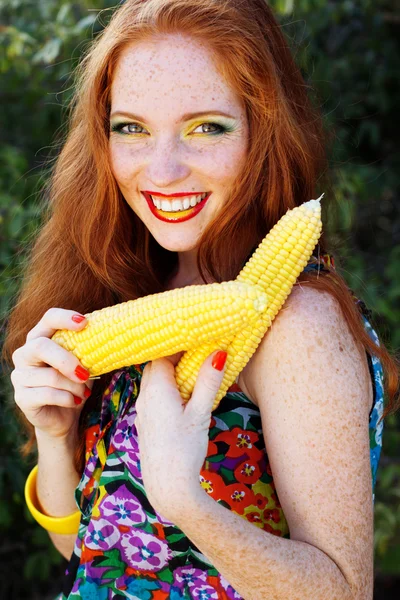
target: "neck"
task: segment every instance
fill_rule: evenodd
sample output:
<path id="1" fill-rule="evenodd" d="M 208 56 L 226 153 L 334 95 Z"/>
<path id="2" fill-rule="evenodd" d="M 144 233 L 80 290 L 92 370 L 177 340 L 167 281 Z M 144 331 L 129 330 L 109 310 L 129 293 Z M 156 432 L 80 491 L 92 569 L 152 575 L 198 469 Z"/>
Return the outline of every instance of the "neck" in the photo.
<path id="1" fill-rule="evenodd" d="M 199 284 L 205 284 L 201 277 L 197 268 L 196 260 L 197 258 L 197 253 L 196 249 L 191 251 L 183 252 L 178 252 L 178 265 L 175 270 L 171 275 L 167 283 L 166 290 L 184 287 Z"/>

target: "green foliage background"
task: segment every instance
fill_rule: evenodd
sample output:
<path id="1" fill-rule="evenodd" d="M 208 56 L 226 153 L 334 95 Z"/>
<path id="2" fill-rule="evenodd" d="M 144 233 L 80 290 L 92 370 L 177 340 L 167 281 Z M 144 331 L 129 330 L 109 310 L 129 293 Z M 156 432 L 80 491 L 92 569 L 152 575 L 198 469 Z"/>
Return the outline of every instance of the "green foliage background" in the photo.
<path id="1" fill-rule="evenodd" d="M 400 58 L 399 48 L 400 8 L 398 0 L 329 1 L 325 0 L 270 0 L 307 81 L 316 91 L 315 100 L 323 113 L 327 127 L 336 133 L 330 158 L 337 208 L 330 213 L 327 225 L 333 239 L 336 257 L 350 286 L 373 310 L 380 335 L 393 350 L 400 347 L 400 247 L 399 180 L 400 156 L 398 151 L 400 90 L 399 78 Z M 76 2 L 60 0 L 0 0 L 0 70 L 1 76 L 0 155 L 0 318 L 4 326 L 21 280 L 21 268 L 40 220 L 41 208 L 38 191 L 58 151 L 55 133 L 62 131 L 71 84 L 70 75 L 86 46 L 107 21 L 112 2 L 104 0 L 83 0 Z M 52 546 L 46 533 L 35 524 L 25 508 L 23 486 L 31 464 L 21 461 L 16 450 L 20 432 L 12 412 L 13 394 L 8 374 L 0 374 L 1 412 L 0 465 L 0 589 L 4 598 L 20 599 L 51 598 L 58 590 L 66 562 Z M 400 438 L 399 415 L 386 419 L 383 440 L 383 450 L 377 483 L 375 507 L 375 541 L 376 599 L 385 587 L 394 591 L 400 576 Z"/>

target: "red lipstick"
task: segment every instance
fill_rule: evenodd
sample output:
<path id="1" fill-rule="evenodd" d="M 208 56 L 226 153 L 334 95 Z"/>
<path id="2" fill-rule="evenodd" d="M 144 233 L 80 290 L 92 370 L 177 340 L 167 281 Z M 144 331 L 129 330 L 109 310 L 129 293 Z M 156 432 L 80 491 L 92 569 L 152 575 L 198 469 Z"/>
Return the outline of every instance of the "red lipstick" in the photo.
<path id="1" fill-rule="evenodd" d="M 141 191 L 145 198 L 151 211 L 155 217 L 164 222 L 177 223 L 183 222 L 197 215 L 201 211 L 211 194 L 211 192 L 199 203 L 195 206 L 181 211 L 166 211 L 156 208 L 152 200 L 150 195 L 159 196 L 166 198 L 174 198 L 186 196 L 194 196 L 200 194 L 186 193 L 179 193 L 168 195 L 156 192 L 154 193 L 147 191 Z"/>

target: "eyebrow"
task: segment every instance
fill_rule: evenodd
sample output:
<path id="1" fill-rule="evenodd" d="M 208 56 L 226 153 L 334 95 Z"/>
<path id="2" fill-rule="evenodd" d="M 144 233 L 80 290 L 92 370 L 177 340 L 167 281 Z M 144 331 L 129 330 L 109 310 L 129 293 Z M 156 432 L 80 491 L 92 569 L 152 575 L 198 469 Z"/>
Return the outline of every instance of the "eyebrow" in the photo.
<path id="1" fill-rule="evenodd" d="M 238 118 L 221 111 L 215 110 L 211 110 L 209 111 L 205 111 L 189 113 L 182 115 L 180 122 L 184 122 L 190 120 L 204 116 L 211 115 L 209 114 L 223 116 L 232 119 Z M 147 121 L 143 117 L 127 112 L 119 111 L 115 111 L 110 115 L 110 119 L 117 116 L 120 116 L 131 119 L 144 122 Z"/>

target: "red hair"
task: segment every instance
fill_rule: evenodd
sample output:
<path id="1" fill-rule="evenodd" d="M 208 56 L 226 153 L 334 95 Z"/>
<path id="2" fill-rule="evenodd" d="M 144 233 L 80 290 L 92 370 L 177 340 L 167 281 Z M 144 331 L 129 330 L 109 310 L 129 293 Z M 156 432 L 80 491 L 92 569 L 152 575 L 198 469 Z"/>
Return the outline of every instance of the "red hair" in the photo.
<path id="1" fill-rule="evenodd" d="M 246 258 L 287 210 L 329 190 L 327 151 L 329 139 L 323 128 L 321 116 L 308 98 L 307 88 L 280 28 L 265 0 L 127 0 L 114 14 L 108 25 L 93 43 L 77 69 L 76 90 L 71 106 L 69 131 L 46 189 L 43 225 L 31 250 L 19 296 L 9 316 L 3 357 L 11 367 L 13 350 L 25 344 L 27 333 L 50 307 L 66 308 L 85 313 L 131 299 L 163 291 L 167 279 L 177 265 L 177 254 L 161 247 L 122 197 L 111 171 L 108 150 L 110 91 L 115 66 L 122 51 L 128 45 L 159 34 L 181 33 L 203 42 L 216 56 L 221 75 L 235 91 L 246 107 L 251 142 L 247 162 L 230 193 L 226 209 L 211 222 L 199 241 L 198 268 L 204 280 L 209 277 L 218 282 L 236 278 Z M 302 274 L 300 281 L 329 292 L 337 299 L 352 333 L 361 346 L 381 359 L 384 368 L 387 403 L 383 417 L 397 410 L 398 367 L 383 345 L 376 346 L 366 332 L 347 286 L 338 274 L 331 272 L 317 278 L 312 273 Z M 98 403 L 112 373 L 98 379 L 81 415 L 81 430 L 85 414 Z M 22 449 L 25 455 L 34 447 L 33 427 L 22 417 L 29 438 Z M 82 469 L 83 437 L 75 461 Z M 322 237 L 321 252 L 327 251 Z"/>

